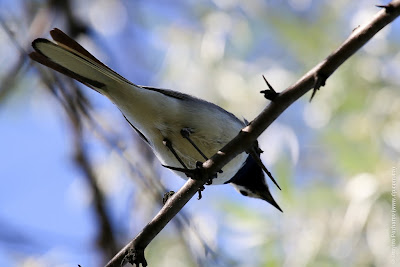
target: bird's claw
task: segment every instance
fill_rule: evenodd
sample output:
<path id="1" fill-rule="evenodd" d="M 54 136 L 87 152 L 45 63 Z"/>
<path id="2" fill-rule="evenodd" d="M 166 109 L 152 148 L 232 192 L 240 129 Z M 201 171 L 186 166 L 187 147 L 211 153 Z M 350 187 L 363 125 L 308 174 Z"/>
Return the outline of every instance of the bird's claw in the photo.
<path id="1" fill-rule="evenodd" d="M 164 206 L 167 202 L 175 193 L 174 191 L 168 191 L 170 192 L 166 192 L 163 197 L 162 201 Z"/>

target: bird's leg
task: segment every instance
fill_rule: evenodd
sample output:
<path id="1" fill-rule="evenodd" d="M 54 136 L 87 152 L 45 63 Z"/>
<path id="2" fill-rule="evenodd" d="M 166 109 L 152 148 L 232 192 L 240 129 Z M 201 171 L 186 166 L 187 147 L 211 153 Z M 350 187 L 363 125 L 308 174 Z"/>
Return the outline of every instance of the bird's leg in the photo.
<path id="1" fill-rule="evenodd" d="M 182 128 L 180 132 L 183 138 L 187 139 L 190 143 L 200 154 L 205 160 L 208 160 L 208 158 L 198 147 L 192 140 L 191 141 L 190 134 L 193 132 L 189 129 L 191 128 Z"/>
<path id="2" fill-rule="evenodd" d="M 175 149 L 174 149 L 170 140 L 166 138 L 164 138 L 163 143 L 173 154 L 175 157 L 183 167 L 184 169 L 188 169 L 184 162 L 182 160 L 177 153 Z"/>
<path id="3" fill-rule="evenodd" d="M 207 185 L 211 185 L 212 183 L 212 179 L 217 177 L 217 175 L 216 173 L 213 177 L 209 178 L 205 184 Z M 196 169 L 200 170 L 202 167 L 203 169 L 202 165 L 203 163 L 199 161 L 197 161 L 196 164 Z M 203 185 L 202 188 L 199 189 L 202 191 L 205 189 Z"/>
<path id="4" fill-rule="evenodd" d="M 170 140 L 166 138 L 164 138 L 163 143 L 171 152 L 179 162 L 182 165 L 183 169 L 181 168 L 174 167 L 170 166 L 162 165 L 163 166 L 170 169 L 183 172 L 189 177 L 195 178 L 197 167 L 193 170 L 188 169 L 184 162 L 182 160 L 177 153 L 175 149 L 174 149 Z M 204 186 L 201 186 L 198 191 L 198 199 L 199 201 L 202 197 L 201 192 L 202 191 L 205 189 Z M 173 195 L 171 194 L 170 194 L 167 199 Z M 165 201 L 165 195 L 163 201 L 167 202 Z"/>
<path id="5" fill-rule="evenodd" d="M 208 158 L 200 149 L 193 141 L 190 137 L 190 133 L 191 134 L 193 133 L 190 128 L 182 128 L 180 132 L 183 138 L 187 139 L 190 143 L 200 154 L 207 162 Z M 222 173 L 224 171 L 220 170 L 219 169 L 218 173 Z M 210 181 L 208 181 L 207 183 L 208 185 Z"/>

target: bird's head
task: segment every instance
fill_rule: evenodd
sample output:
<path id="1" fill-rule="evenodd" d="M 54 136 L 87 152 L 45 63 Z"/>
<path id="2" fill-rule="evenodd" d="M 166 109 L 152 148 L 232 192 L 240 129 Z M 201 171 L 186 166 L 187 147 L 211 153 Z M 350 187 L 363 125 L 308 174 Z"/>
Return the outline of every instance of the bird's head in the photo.
<path id="1" fill-rule="evenodd" d="M 241 169 L 237 172 L 235 176 L 229 181 L 235 188 L 238 192 L 245 196 L 262 199 L 266 201 L 282 212 L 282 210 L 271 195 L 269 188 L 266 182 L 264 173 L 262 169 L 256 162 L 250 154 Z"/>

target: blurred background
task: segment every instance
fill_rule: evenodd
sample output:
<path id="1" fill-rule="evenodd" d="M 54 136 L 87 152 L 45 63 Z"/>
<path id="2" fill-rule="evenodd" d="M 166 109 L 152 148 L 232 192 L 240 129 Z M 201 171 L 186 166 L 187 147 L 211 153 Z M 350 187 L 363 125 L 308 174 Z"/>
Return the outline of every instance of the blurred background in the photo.
<path id="1" fill-rule="evenodd" d="M 261 75 L 265 76 L 277 91 L 284 90 L 341 44 L 354 28 L 370 20 L 380 10 L 374 5 L 388 2 L 372 0 L 352 1 L 305 0 L 271 1 L 256 0 L 142 1 L 104 0 L 72 1 L 50 0 L 46 1 L 0 0 L 0 266 L 101 266 L 138 233 L 160 208 L 162 194 L 168 190 L 178 190 L 184 181 L 162 167 L 112 103 L 97 93 L 33 62 L 27 57 L 32 39 L 49 36 L 49 30 L 58 27 L 73 37 L 107 65 L 137 84 L 168 88 L 194 95 L 220 105 L 241 118 L 252 120 L 269 102 L 258 92 L 267 88 Z M 395 255 L 399 241 L 399 209 L 392 208 L 392 203 L 399 203 L 400 147 L 400 20 L 388 26 L 332 75 L 310 104 L 308 94 L 282 114 L 258 140 L 264 152 L 262 158 L 282 187 L 282 192 L 271 186 L 272 193 L 284 211 L 283 215 L 264 201 L 242 197 L 230 186 L 207 187 L 200 202 L 193 198 L 145 250 L 149 266 L 389 266 L 400 257 Z"/>

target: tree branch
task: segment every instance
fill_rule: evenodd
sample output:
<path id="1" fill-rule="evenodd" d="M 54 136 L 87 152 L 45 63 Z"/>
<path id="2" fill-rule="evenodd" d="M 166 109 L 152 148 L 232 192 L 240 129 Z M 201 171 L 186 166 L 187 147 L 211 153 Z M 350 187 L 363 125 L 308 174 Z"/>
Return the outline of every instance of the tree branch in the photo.
<path id="1" fill-rule="evenodd" d="M 120 266 L 126 256 L 133 252 L 143 251 L 146 247 L 153 239 L 196 193 L 199 187 L 203 186 L 206 181 L 210 177 L 236 156 L 249 148 L 267 127 L 293 103 L 310 90 L 314 89 L 313 95 L 320 88 L 339 66 L 364 45 L 379 31 L 394 20 L 400 13 L 400 0 L 394 0 L 380 11 L 374 17 L 368 24 L 359 27 L 355 29 L 344 43 L 324 60 L 303 76 L 294 84 L 282 92 L 246 127 L 230 142 L 203 164 L 202 175 L 202 180 L 200 181 L 189 179 L 185 184 L 166 204 L 148 225 L 107 264 L 106 267 L 116 266 Z M 146 266 L 145 260 L 142 264 Z"/>

